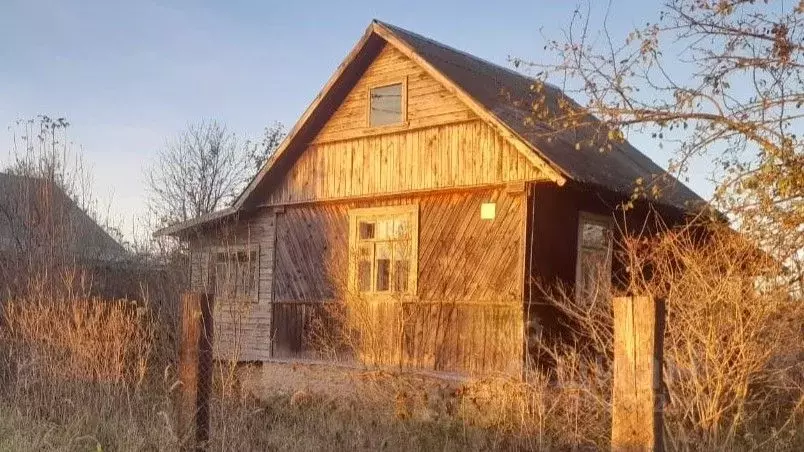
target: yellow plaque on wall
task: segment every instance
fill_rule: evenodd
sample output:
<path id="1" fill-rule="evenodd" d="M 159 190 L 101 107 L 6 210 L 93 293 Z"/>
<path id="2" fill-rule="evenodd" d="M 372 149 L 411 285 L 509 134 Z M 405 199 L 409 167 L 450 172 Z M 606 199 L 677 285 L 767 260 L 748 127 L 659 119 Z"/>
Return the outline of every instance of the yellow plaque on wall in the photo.
<path id="1" fill-rule="evenodd" d="M 483 203 L 481 206 L 481 219 L 488 220 L 493 220 L 496 216 L 496 203 Z"/>

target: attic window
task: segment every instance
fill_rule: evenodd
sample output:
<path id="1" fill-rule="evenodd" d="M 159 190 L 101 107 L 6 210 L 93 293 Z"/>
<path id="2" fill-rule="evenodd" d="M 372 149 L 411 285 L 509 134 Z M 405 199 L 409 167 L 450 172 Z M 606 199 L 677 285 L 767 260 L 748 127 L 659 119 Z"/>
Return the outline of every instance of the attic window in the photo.
<path id="1" fill-rule="evenodd" d="M 375 87 L 369 89 L 369 126 L 373 127 L 378 126 L 395 125 L 404 123 L 405 109 L 405 83 L 396 83 L 393 84 Z"/>

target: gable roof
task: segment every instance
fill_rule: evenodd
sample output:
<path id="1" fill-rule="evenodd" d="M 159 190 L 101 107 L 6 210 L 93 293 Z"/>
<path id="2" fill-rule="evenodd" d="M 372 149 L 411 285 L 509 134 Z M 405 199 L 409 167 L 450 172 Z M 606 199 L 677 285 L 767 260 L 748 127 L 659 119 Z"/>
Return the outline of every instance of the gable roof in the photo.
<path id="1" fill-rule="evenodd" d="M 586 129 L 555 135 L 545 123 L 533 120 L 532 106 L 536 96 L 533 89 L 535 80 L 518 72 L 489 62 L 404 29 L 378 21 L 380 27 L 387 30 L 449 80 L 458 86 L 530 145 L 534 152 L 560 170 L 565 177 L 578 183 L 594 185 L 622 194 L 629 195 L 633 192 L 635 181 L 640 178 L 647 183 L 653 182 L 662 185 L 662 196 L 659 202 L 682 208 L 688 208 L 690 203 L 704 202 L 699 196 L 626 141 L 603 153 L 596 149 L 584 146 L 579 149 L 575 149 L 575 143 L 582 140 L 584 136 L 574 137 L 576 131 L 580 135 L 591 133 Z M 573 102 L 557 87 L 545 83 L 545 106 L 555 106 L 560 98 Z"/>
<path id="2" fill-rule="evenodd" d="M 257 193 L 270 187 L 278 178 L 268 176 L 286 171 L 294 160 L 289 150 L 304 148 L 328 119 L 328 113 L 341 102 L 384 45 L 391 45 L 424 68 L 427 73 L 440 82 L 490 125 L 551 180 L 560 185 L 568 181 L 601 188 L 625 195 L 631 195 L 638 179 L 644 180 L 648 189 L 654 184 L 661 188 L 662 197 L 656 201 L 682 210 L 705 201 L 627 142 L 618 144 L 610 151 L 603 153 L 585 146 L 575 149 L 576 135 L 590 132 L 583 130 L 554 134 L 545 123 L 533 120 L 533 113 L 530 109 L 535 95 L 532 88 L 535 80 L 510 69 L 497 65 L 396 26 L 374 20 L 361 38 L 298 121 L 280 146 L 224 215 L 212 214 L 157 231 L 155 235 L 176 234 L 209 221 L 218 221 L 241 210 L 256 207 Z M 559 99 L 569 99 L 559 88 L 545 84 L 546 105 L 556 105 Z M 340 83 L 349 79 L 353 83 Z"/>
<path id="3" fill-rule="evenodd" d="M 105 261 L 120 260 L 127 256 L 126 250 L 88 215 L 56 184 L 37 178 L 4 173 L 0 173 L 0 249 L 0 253 L 32 253 L 46 241 L 58 241 L 58 246 L 64 246 L 64 251 L 76 257 L 87 259 Z"/>

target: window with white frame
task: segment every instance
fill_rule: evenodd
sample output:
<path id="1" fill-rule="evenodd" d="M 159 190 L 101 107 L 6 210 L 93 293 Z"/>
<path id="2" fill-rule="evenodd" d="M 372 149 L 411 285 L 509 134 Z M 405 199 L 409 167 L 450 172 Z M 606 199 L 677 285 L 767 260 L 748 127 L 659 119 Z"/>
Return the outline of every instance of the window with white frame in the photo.
<path id="1" fill-rule="evenodd" d="M 350 210 L 350 278 L 352 291 L 362 294 L 415 294 L 417 277 L 418 207 L 414 205 L 377 208 L 356 209 Z"/>
<path id="2" fill-rule="evenodd" d="M 248 300 L 256 302 L 258 294 L 258 283 L 259 255 L 257 247 L 249 247 L 242 246 L 215 249 L 212 255 L 213 261 L 213 267 L 214 285 L 216 298 L 220 300 L 237 300 L 241 301 Z"/>
<path id="3" fill-rule="evenodd" d="M 588 214 L 582 212 L 579 217 L 577 261 L 576 270 L 576 300 L 583 302 L 595 301 L 608 297 L 611 281 L 612 232 L 610 222 L 607 217 Z"/>

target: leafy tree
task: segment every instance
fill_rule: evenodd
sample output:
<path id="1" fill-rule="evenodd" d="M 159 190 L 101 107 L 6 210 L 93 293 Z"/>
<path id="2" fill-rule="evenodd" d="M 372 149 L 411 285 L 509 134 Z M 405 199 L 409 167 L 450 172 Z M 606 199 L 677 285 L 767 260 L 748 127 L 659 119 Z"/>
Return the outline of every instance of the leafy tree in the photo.
<path id="1" fill-rule="evenodd" d="M 559 85 L 566 93 L 581 100 L 581 104 L 565 99 L 554 106 L 538 101 L 533 105 L 534 119 L 545 122 L 560 131 L 584 126 L 592 131 L 576 147 L 587 146 L 607 152 L 629 132 L 649 133 L 662 146 L 670 146 L 675 153 L 669 168 L 684 177 L 692 160 L 712 161 L 715 205 L 734 219 L 739 228 L 778 257 L 798 267 L 801 279 L 804 243 L 804 148 L 800 134 L 804 123 L 804 2 L 737 0 L 670 0 L 660 8 L 658 19 L 623 36 L 613 36 L 608 27 L 609 8 L 598 30 L 591 24 L 591 5 L 576 10 L 569 26 L 560 38 L 549 39 L 544 49 L 557 58 L 551 64 L 533 63 L 514 58 L 514 64 L 532 66 L 539 81 L 532 87 L 538 96 L 548 81 Z M 661 197 L 661 192 L 644 192 L 639 195 Z"/>

